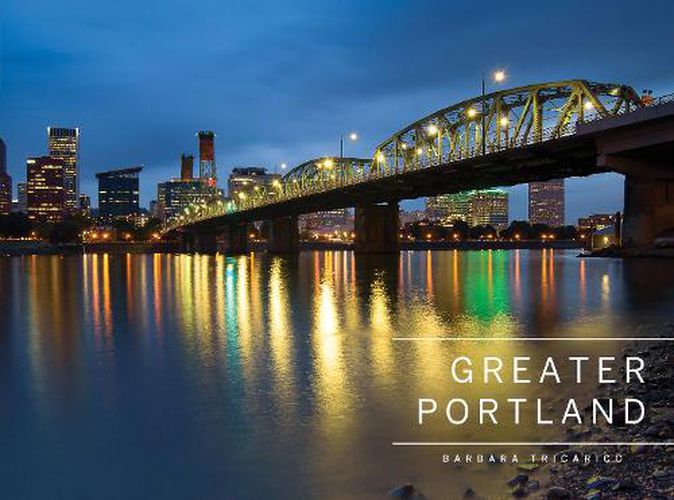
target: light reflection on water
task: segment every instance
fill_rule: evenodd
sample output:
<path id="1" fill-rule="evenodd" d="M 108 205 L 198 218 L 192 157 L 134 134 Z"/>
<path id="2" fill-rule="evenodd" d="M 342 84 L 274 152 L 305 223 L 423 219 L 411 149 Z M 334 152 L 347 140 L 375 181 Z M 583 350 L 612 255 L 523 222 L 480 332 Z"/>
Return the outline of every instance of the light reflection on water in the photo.
<path id="1" fill-rule="evenodd" d="M 396 484 L 412 480 L 430 494 L 445 495 L 479 484 L 483 494 L 496 494 L 511 469 L 476 467 L 459 471 L 439 464 L 440 450 L 391 448 L 391 440 L 542 440 L 561 431 L 504 425 L 494 428 L 469 425 L 455 429 L 439 419 L 419 429 L 415 413 L 417 397 L 507 398 L 516 395 L 551 399 L 580 389 L 501 385 L 451 385 L 447 374 L 450 359 L 459 355 L 531 355 L 536 364 L 550 344 L 510 342 L 393 342 L 395 336 L 515 337 L 544 336 L 644 336 L 672 318 L 672 271 L 666 262 L 582 260 L 562 251 L 521 251 L 409 252 L 391 256 L 355 257 L 349 252 L 309 252 L 292 259 L 255 253 L 248 256 L 88 255 L 81 257 L 29 257 L 0 259 L 0 356 L 3 439 L 0 475 L 10 496 L 86 496 L 96 490 L 96 497 L 251 497 L 288 495 L 378 497 Z M 610 343 L 583 345 L 568 343 L 555 344 L 555 354 L 617 353 L 621 346 Z"/>

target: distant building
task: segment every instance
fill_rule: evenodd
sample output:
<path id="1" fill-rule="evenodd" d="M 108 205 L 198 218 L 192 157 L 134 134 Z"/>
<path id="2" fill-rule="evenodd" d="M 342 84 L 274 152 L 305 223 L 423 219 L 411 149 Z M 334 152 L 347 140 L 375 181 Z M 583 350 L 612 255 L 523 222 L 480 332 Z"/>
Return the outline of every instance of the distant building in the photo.
<path id="1" fill-rule="evenodd" d="M 614 227 L 617 219 L 616 214 L 593 214 L 586 217 L 579 218 L 578 221 L 577 227 L 579 231 L 601 230 L 610 227 Z"/>
<path id="2" fill-rule="evenodd" d="M 157 218 L 158 218 L 158 201 L 156 200 L 151 200 L 149 203 L 149 212 L 152 217 Z"/>
<path id="3" fill-rule="evenodd" d="M 193 173 L 194 155 L 181 154 L 181 180 L 185 181 L 193 179 Z"/>
<path id="4" fill-rule="evenodd" d="M 506 228 L 509 222 L 508 199 L 508 192 L 498 189 L 474 191 L 471 196 L 471 225 L 475 226 L 480 225 L 491 225 L 498 229 Z"/>
<path id="5" fill-rule="evenodd" d="M 426 213 L 429 220 L 438 221 L 446 225 L 450 225 L 457 220 L 470 223 L 472 218 L 471 211 L 471 202 L 474 191 L 469 191 L 453 194 L 445 194 L 427 198 L 426 205 Z"/>
<path id="6" fill-rule="evenodd" d="M 275 181 L 280 181 L 282 177 L 278 174 L 269 174 L 266 169 L 262 167 L 238 167 L 233 169 L 228 179 L 228 197 L 235 200 L 241 192 L 253 191 L 256 187 L 261 188 L 268 188 L 272 186 Z"/>
<path id="7" fill-rule="evenodd" d="M 12 210 L 12 179 L 7 170 L 7 161 L 6 146 L 3 140 L 0 137 L 0 215 L 8 215 Z"/>
<path id="8" fill-rule="evenodd" d="M 18 182 L 17 185 L 17 202 L 16 207 L 13 208 L 15 212 L 27 213 L 27 182 Z"/>
<path id="9" fill-rule="evenodd" d="M 529 193 L 528 197 L 529 213 L 529 222 L 532 224 L 545 224 L 551 227 L 556 227 L 563 226 L 565 221 L 565 183 L 564 179 L 545 182 L 535 182 L 529 183 Z"/>
<path id="10" fill-rule="evenodd" d="M 62 220 L 65 212 L 65 193 L 64 186 L 65 164 L 63 160 L 47 156 L 27 158 L 27 177 L 26 197 L 28 218 L 39 223 L 46 222 L 58 222 Z"/>
<path id="11" fill-rule="evenodd" d="M 212 190 L 204 180 L 200 179 L 185 180 L 179 179 L 173 179 L 159 184 L 158 185 L 156 207 L 157 217 L 162 220 L 168 220 L 182 213 L 188 206 L 207 202 L 212 196 Z"/>
<path id="12" fill-rule="evenodd" d="M 214 143 L 215 134 L 211 131 L 198 131 L 199 153 L 199 177 L 207 183 L 209 187 L 215 187 L 217 184 L 217 169 L 215 160 Z"/>
<path id="13" fill-rule="evenodd" d="M 353 217 L 348 209 L 334 209 L 336 210 L 325 211 L 300 215 L 298 222 L 299 228 L 301 232 L 321 233 L 323 234 L 332 233 L 336 231 L 341 232 L 345 231 L 350 232 L 353 230 Z"/>
<path id="14" fill-rule="evenodd" d="M 49 155 L 53 158 L 59 159 L 63 161 L 65 170 L 64 175 L 65 205 L 67 211 L 72 212 L 76 211 L 78 206 L 79 186 L 78 161 L 79 159 L 79 128 L 68 128 L 48 127 L 48 139 Z"/>
<path id="15" fill-rule="evenodd" d="M 138 175 L 141 171 L 143 167 L 131 167 L 122 169 L 113 170 L 95 174 L 98 181 L 98 197 L 99 217 L 105 220 L 128 217 L 136 214 L 140 212 L 139 201 L 139 180 Z"/>
<path id="16" fill-rule="evenodd" d="M 409 211 L 401 210 L 399 214 L 400 226 L 403 227 L 408 224 L 421 221 L 427 218 L 427 214 L 426 210 L 417 210 Z"/>
<path id="17" fill-rule="evenodd" d="M 79 215 L 85 217 L 89 217 L 91 214 L 91 203 L 90 196 L 86 194 L 80 194 L 78 202 L 78 209 Z"/>

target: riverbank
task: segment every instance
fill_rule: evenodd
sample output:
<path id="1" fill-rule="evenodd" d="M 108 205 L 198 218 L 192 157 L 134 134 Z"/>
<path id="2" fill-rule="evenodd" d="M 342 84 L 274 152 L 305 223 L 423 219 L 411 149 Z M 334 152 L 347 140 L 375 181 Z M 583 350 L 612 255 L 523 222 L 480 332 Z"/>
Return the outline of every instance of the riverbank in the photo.
<path id="1" fill-rule="evenodd" d="M 659 499 L 674 498 L 674 384 L 674 347 L 667 341 L 631 342 L 622 352 L 622 357 L 637 356 L 645 359 L 645 384 L 628 386 L 619 380 L 615 385 L 598 387 L 595 397 L 621 399 L 628 397 L 639 398 L 647 407 L 646 417 L 637 425 L 626 425 L 624 412 L 617 410 L 613 425 L 579 425 L 567 427 L 564 440 L 576 442 L 639 443 L 627 446 L 578 446 L 565 450 L 554 448 L 543 449 L 542 453 L 553 454 L 557 457 L 566 456 L 566 463 L 528 464 L 516 471 L 507 486 L 514 497 L 553 498 L 583 498 L 587 499 L 618 498 Z M 674 337 L 674 323 L 662 326 L 656 334 L 639 332 L 650 337 Z M 672 445 L 649 445 L 644 443 L 668 443 Z M 586 462 L 587 456 L 594 457 Z M 619 455 L 620 463 L 615 462 Z"/>
<path id="2" fill-rule="evenodd" d="M 0 242 L 0 256 L 45 255 L 74 255 L 88 253 L 99 253 L 122 254 L 131 253 L 135 254 L 152 253 L 174 253 L 178 251 L 178 245 L 173 242 L 116 242 L 73 244 L 52 244 L 48 242 L 35 240 L 7 240 Z"/>

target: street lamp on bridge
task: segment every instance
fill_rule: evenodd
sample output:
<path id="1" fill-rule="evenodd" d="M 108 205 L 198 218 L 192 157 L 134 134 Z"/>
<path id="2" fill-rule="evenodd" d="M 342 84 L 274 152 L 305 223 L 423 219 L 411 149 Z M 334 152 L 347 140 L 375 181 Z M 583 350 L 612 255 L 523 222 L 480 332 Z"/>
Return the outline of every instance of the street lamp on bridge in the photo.
<path id="1" fill-rule="evenodd" d="M 340 160 L 339 164 L 340 168 L 342 166 L 342 162 L 344 155 L 344 136 L 342 133 L 340 136 Z M 348 137 L 350 141 L 354 142 L 358 140 L 358 135 L 356 132 L 353 132 L 349 133 Z"/>
<path id="2" fill-rule="evenodd" d="M 485 107 L 485 76 L 483 72 L 481 82 L 481 145 L 482 155 L 486 155 L 486 129 L 485 120 L 486 116 Z M 504 69 L 499 69 L 494 71 L 492 75 L 492 79 L 494 83 L 502 83 L 506 78 L 506 73 Z"/>

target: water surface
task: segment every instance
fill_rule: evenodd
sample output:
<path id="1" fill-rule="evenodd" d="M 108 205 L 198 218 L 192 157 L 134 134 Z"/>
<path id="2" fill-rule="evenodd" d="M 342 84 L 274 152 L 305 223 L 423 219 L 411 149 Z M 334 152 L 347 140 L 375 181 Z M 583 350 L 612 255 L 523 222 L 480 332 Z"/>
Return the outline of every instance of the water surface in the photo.
<path id="1" fill-rule="evenodd" d="M 552 399 L 581 391 L 577 386 L 515 388 L 512 384 L 457 386 L 448 379 L 448 361 L 459 355 L 530 355 L 536 362 L 553 350 L 556 356 L 595 352 L 619 354 L 621 343 L 475 342 L 399 342 L 393 337 L 432 336 L 515 338 L 538 337 L 635 336 L 656 334 L 673 319 L 674 269 L 665 261 L 580 260 L 571 251 L 403 252 L 400 256 L 356 257 L 349 252 L 305 252 L 292 259 L 256 253 L 241 257 L 170 255 L 134 255 L 36 256 L 0 259 L 0 476 L 5 497 L 185 498 L 346 497 L 379 498 L 394 486 L 411 480 L 430 496 L 451 496 L 470 486 L 482 494 L 496 495 L 513 469 L 501 466 L 450 467 L 440 462 L 441 449 L 391 447 L 393 441 L 543 440 L 560 436 L 562 428 L 451 426 L 437 419 L 419 428 L 415 414 L 417 397 L 451 398 L 507 397 L 515 392 L 526 397 Z"/>

